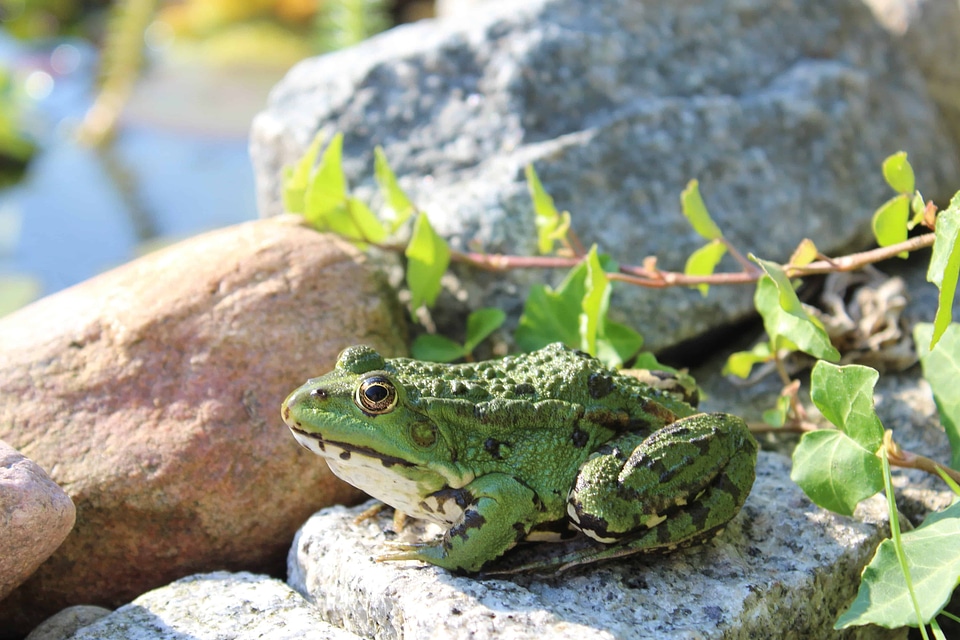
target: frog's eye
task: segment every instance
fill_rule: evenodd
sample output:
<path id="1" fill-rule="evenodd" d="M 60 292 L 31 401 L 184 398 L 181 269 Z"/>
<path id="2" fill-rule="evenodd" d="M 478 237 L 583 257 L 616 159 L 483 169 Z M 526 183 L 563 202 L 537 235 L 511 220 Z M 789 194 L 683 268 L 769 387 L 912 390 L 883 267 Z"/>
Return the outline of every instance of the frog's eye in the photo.
<path id="1" fill-rule="evenodd" d="M 363 379 L 356 391 L 355 403 L 363 411 L 370 414 L 384 414 L 393 410 L 397 402 L 396 390 L 392 383 L 384 376 L 375 375 Z"/>

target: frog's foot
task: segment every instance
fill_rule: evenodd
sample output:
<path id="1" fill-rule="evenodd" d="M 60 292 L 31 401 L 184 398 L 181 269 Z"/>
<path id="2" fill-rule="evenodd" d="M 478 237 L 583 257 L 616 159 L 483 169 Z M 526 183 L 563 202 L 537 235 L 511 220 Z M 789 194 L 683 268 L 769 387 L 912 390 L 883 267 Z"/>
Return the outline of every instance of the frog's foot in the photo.
<path id="1" fill-rule="evenodd" d="M 353 524 L 357 525 L 374 518 L 380 514 L 383 510 L 389 506 L 385 503 L 378 501 L 377 502 L 357 515 L 353 520 Z"/>

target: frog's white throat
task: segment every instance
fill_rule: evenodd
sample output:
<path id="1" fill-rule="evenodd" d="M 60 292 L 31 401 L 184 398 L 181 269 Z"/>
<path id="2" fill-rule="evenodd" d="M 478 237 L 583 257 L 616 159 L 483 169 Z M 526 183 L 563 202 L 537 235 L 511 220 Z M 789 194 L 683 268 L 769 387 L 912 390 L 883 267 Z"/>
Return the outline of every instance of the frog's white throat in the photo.
<path id="1" fill-rule="evenodd" d="M 423 494 L 417 482 L 391 469 L 391 462 L 383 458 L 365 454 L 361 451 L 348 449 L 335 443 L 293 430 L 293 435 L 301 445 L 325 459 L 332 472 L 339 478 L 411 517 L 428 520 L 447 527 L 455 522 L 462 516 L 463 511 L 453 500 L 439 501 L 432 496 Z"/>

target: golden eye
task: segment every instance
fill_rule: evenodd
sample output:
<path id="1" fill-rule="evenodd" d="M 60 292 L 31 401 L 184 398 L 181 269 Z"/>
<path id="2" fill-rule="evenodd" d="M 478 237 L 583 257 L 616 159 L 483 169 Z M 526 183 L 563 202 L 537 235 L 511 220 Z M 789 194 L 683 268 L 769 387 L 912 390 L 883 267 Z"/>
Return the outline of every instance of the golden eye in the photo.
<path id="1" fill-rule="evenodd" d="M 355 402 L 360 409 L 369 414 L 384 414 L 393 410 L 396 405 L 397 399 L 395 387 L 385 376 L 375 375 L 363 379 L 356 391 Z"/>

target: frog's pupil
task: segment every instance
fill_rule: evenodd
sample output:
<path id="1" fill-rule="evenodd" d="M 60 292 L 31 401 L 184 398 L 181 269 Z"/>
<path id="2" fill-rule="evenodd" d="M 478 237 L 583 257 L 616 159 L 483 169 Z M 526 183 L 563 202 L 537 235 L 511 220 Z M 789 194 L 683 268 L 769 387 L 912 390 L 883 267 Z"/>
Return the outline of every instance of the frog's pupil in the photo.
<path id="1" fill-rule="evenodd" d="M 388 396 L 388 392 L 385 387 L 378 385 L 367 387 L 365 394 L 368 399 L 374 403 L 380 403 Z"/>

